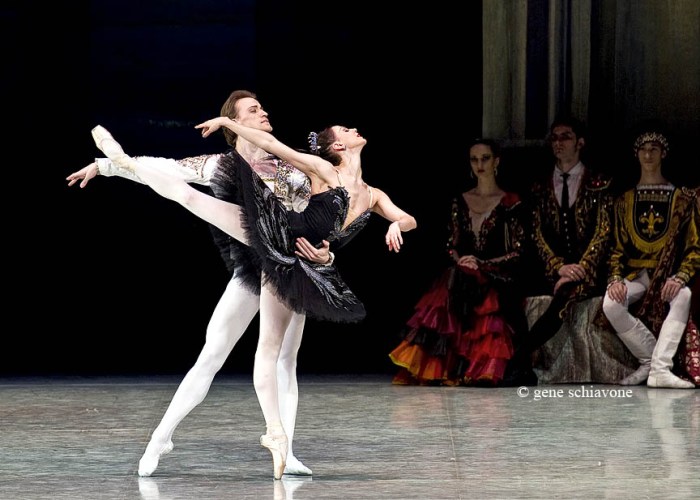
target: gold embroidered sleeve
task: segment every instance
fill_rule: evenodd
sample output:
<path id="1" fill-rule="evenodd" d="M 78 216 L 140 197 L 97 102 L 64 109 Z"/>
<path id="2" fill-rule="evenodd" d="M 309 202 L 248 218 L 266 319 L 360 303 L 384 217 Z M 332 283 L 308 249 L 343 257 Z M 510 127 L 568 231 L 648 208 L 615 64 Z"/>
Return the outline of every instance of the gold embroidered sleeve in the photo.
<path id="1" fill-rule="evenodd" d="M 629 241 L 629 236 L 626 231 L 626 227 L 624 223 L 626 206 L 624 196 L 621 196 L 614 202 L 612 234 L 612 247 L 608 261 L 609 265 L 609 276 L 608 283 L 622 280 L 624 273 L 622 259 L 624 252 L 625 242 Z"/>
<path id="2" fill-rule="evenodd" d="M 683 256 L 678 270 L 675 276 L 686 284 L 696 275 L 700 266 L 700 240 L 698 230 L 700 227 L 700 214 L 696 203 L 692 203 L 691 212 L 691 216 L 689 219 L 685 237 Z"/>
<path id="3" fill-rule="evenodd" d="M 559 269 L 564 263 L 564 259 L 556 255 L 545 239 L 542 231 L 543 223 L 541 209 L 538 203 L 533 210 L 532 219 L 533 240 L 538 254 L 545 267 L 545 274 L 552 277 L 556 277 Z"/>
<path id="4" fill-rule="evenodd" d="M 601 194 L 596 199 L 597 208 L 596 227 L 593 236 L 580 260 L 580 265 L 585 269 L 588 280 L 595 280 L 597 271 L 608 257 L 611 241 L 612 226 L 611 215 L 613 207 L 613 202 L 610 196 L 607 194 Z"/>

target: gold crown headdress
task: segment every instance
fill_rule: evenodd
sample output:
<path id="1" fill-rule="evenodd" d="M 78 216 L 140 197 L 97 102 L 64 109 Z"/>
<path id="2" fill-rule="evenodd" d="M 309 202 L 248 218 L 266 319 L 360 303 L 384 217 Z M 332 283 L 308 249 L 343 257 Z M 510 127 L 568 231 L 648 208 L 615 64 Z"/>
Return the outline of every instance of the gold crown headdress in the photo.
<path id="1" fill-rule="evenodd" d="M 667 138 L 662 134 L 658 132 L 645 132 L 637 137 L 634 143 L 634 150 L 635 154 L 645 143 L 652 142 L 657 142 L 662 146 L 664 150 L 669 151 L 669 146 Z"/>

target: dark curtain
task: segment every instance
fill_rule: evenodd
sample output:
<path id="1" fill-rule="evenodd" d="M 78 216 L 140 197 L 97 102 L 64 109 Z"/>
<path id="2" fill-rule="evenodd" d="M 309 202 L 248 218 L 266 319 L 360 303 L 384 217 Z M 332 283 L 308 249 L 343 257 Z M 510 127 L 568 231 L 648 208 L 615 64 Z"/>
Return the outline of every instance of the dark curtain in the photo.
<path id="1" fill-rule="evenodd" d="M 513 146 L 526 148 L 543 140 L 553 116 L 568 111 L 589 124 L 589 141 L 594 159 L 605 169 L 621 168 L 632 159 L 630 135 L 638 123 L 651 119 L 661 121 L 672 139 L 674 168 L 667 176 L 676 183 L 694 185 L 700 184 L 700 175 L 687 167 L 688 162 L 697 163 L 689 154 L 689 147 L 700 138 L 700 3 L 694 0 L 490 0 L 483 2 L 484 80 L 483 134 L 504 139 Z"/>

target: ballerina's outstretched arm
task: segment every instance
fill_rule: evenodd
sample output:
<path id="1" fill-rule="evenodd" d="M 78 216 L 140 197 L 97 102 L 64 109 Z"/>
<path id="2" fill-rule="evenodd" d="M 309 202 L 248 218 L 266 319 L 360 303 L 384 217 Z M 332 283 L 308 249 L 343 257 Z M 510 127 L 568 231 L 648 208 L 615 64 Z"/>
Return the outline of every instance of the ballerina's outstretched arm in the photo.
<path id="1" fill-rule="evenodd" d="M 242 125 L 226 116 L 221 116 L 206 121 L 194 127 L 202 130 L 202 137 L 207 137 L 220 128 L 225 127 L 262 149 L 288 162 L 308 176 L 312 181 L 317 178 L 320 182 L 333 186 L 338 185 L 337 173 L 332 164 L 326 160 L 316 155 L 298 151 L 286 145 L 267 132 Z"/>
<path id="2" fill-rule="evenodd" d="M 121 146 L 104 127 L 98 126 L 92 130 L 93 137 L 98 148 L 111 160 L 118 166 L 134 173 L 146 184 L 162 196 L 178 203 L 205 221 L 212 224 L 244 244 L 248 244 L 244 229 L 241 224 L 241 207 L 237 205 L 217 199 L 192 187 L 184 180 L 163 171 L 141 163 L 127 155 L 123 150 Z"/>
<path id="3" fill-rule="evenodd" d="M 385 236 L 385 241 L 389 250 L 398 253 L 403 243 L 403 238 L 401 233 L 415 229 L 417 225 L 415 218 L 394 204 L 390 197 L 385 193 L 377 188 L 373 188 L 376 201 L 372 207 L 372 211 L 392 222 Z"/>

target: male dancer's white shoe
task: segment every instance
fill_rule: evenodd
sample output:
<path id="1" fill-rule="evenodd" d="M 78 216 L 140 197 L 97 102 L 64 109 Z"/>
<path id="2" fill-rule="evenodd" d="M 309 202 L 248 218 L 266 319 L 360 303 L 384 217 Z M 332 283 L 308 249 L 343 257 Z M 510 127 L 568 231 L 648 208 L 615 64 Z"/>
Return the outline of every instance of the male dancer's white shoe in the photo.
<path id="1" fill-rule="evenodd" d="M 288 454 L 284 471 L 285 476 L 286 475 L 312 476 L 312 470 L 307 467 L 294 456 Z"/>

